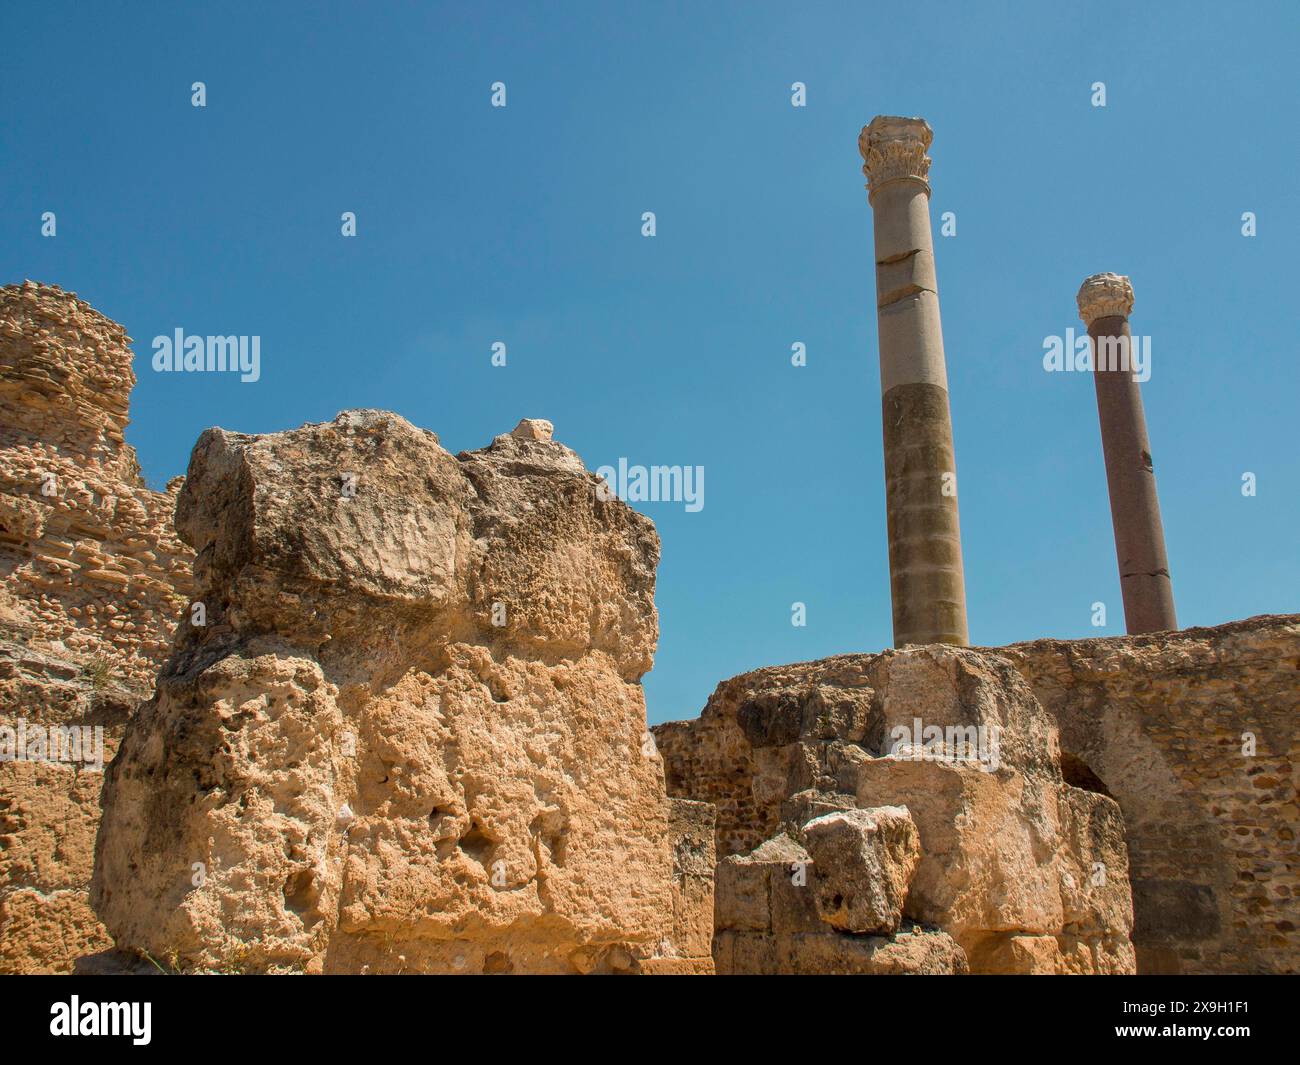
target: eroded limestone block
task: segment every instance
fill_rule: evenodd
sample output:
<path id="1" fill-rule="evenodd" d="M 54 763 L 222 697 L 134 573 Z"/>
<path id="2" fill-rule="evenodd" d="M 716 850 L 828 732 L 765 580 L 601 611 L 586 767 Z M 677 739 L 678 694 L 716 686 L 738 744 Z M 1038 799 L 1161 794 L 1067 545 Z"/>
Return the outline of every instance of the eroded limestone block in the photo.
<path id="1" fill-rule="evenodd" d="M 542 419 L 530 419 L 526 418 L 521 420 L 511 434 L 515 438 L 545 441 L 550 441 L 553 436 L 553 425 L 550 421 Z"/>
<path id="2" fill-rule="evenodd" d="M 87 901 L 85 890 L 63 890 L 48 894 L 29 888 L 18 888 L 0 895 L 0 926 L 4 933 L 0 940 L 0 971 L 9 974 L 46 974 L 71 972 L 78 957 L 111 947 L 111 941 Z"/>
<path id="3" fill-rule="evenodd" d="M 172 528 L 176 484 L 161 492 L 151 491 L 142 480 L 135 451 L 124 439 L 130 394 L 135 381 L 130 341 L 125 329 L 62 288 L 30 282 L 0 287 L 0 629 L 42 651 L 102 661 L 116 683 L 147 694 L 170 647 L 172 633 L 189 600 L 191 554 Z M 0 715 L 18 709 L 0 706 Z"/>
<path id="4" fill-rule="evenodd" d="M 755 932 L 721 931 L 715 941 L 715 958 L 720 975 L 962 975 L 970 971 L 964 951 L 950 936 L 940 931 L 915 928 L 890 936 L 849 936 L 829 931 L 797 933 L 785 937 Z"/>
<path id="5" fill-rule="evenodd" d="M 1115 932 L 1130 932 L 1133 926 L 1133 906 L 1129 880 L 1129 864 L 1122 817 L 1117 803 L 1108 797 L 1067 785 L 1063 791 L 1059 808 L 1065 845 L 1061 883 L 1064 929 L 1073 936 L 1097 936 Z"/>
<path id="6" fill-rule="evenodd" d="M 488 448 L 453 457 L 428 433 L 384 411 L 350 411 L 329 422 L 262 437 L 210 430 L 198 441 L 177 510 L 178 529 L 196 551 L 195 571 L 210 624 L 183 630 L 153 700 L 139 711 L 106 782 L 93 900 L 120 946 L 175 958 L 182 967 L 362 972 L 635 972 L 657 954 L 681 957 L 705 935 L 694 916 L 707 903 L 686 871 L 677 880 L 684 943 L 674 943 L 674 849 L 660 760 L 648 738 L 640 676 L 650 667 L 657 630 L 652 588 L 659 545 L 651 523 L 617 500 L 605 500 L 573 451 L 538 435 L 499 435 Z"/>
<path id="7" fill-rule="evenodd" d="M 712 942 L 714 925 L 715 811 L 711 804 L 680 799 L 669 799 L 669 827 L 673 850 L 672 926 L 668 940 L 662 946 L 663 959 L 647 959 L 642 963 L 643 971 L 670 972 L 666 964 L 669 958 L 695 964 L 671 970 L 699 975 L 713 971 Z"/>
<path id="8" fill-rule="evenodd" d="M 988 974 L 1053 975 L 1064 970 L 1058 939 L 1049 935 L 1006 934 L 989 936 L 979 942 L 970 952 L 970 962 L 977 972 Z"/>
<path id="9" fill-rule="evenodd" d="M 816 868 L 816 902 L 821 918 L 836 929 L 856 933 L 891 933 L 898 928 L 913 873 L 921 856 L 917 828 L 905 807 L 885 806 L 826 814 L 803 825 L 802 837 Z"/>
<path id="10" fill-rule="evenodd" d="M 784 943 L 782 971 L 797 975 L 964 975 L 970 970 L 962 947 L 951 936 L 941 931 L 918 928 L 888 936 L 841 936 L 809 934 L 792 936 Z"/>
<path id="11" fill-rule="evenodd" d="M 766 932 L 771 930 L 771 879 L 774 868 L 780 876 L 784 870 L 783 863 L 756 861 L 744 856 L 732 855 L 722 860 L 717 866 L 715 884 L 715 928 Z"/>
<path id="12" fill-rule="evenodd" d="M 966 946 L 988 930 L 1017 929 L 1037 934 L 1054 933 L 1063 927 L 1064 915 L 1060 890 L 1058 797 L 1060 788 L 1008 770 L 1001 778 L 965 765 L 888 756 L 861 762 L 858 791 L 860 804 L 871 806 L 887 801 L 906 805 L 917 825 L 922 855 L 911 884 L 906 914 L 917 920 L 945 928 Z"/>

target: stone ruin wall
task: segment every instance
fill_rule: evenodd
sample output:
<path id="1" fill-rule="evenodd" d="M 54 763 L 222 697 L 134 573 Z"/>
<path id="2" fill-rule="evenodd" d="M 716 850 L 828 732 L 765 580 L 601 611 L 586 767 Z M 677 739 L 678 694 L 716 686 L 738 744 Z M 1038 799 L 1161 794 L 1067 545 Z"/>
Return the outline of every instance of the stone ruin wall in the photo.
<path id="1" fill-rule="evenodd" d="M 753 751 L 734 717 L 726 716 L 702 726 L 695 719 L 662 723 L 653 727 L 652 732 L 664 762 L 666 784 L 669 795 L 686 796 L 712 804 L 716 812 L 716 849 L 719 858 L 750 852 L 778 832 L 781 823 L 779 802 L 760 802 L 755 795 L 755 769 Z M 719 686 L 713 698 L 722 698 L 732 679 Z"/>
<path id="2" fill-rule="evenodd" d="M 658 633 L 653 591 L 660 544 L 651 522 L 617 499 L 602 499 L 597 480 L 542 421 L 527 421 L 482 449 L 453 456 L 429 433 L 388 412 L 362 410 L 287 432 L 254 436 L 209 429 L 197 442 L 177 508 L 177 529 L 195 551 L 196 597 L 208 607 L 206 626 L 183 624 L 153 699 L 139 709 L 107 774 L 91 899 L 120 948 L 182 971 L 352 973 L 711 973 L 713 821 L 708 805 L 670 801 L 647 729 L 641 676 L 650 669 Z"/>
<path id="3" fill-rule="evenodd" d="M 123 438 L 134 379 L 126 331 L 74 295 L 53 287 L 27 282 L 0 288 L 0 727 L 103 726 L 106 759 L 113 757 L 134 704 L 148 695 L 188 599 L 192 553 L 177 537 L 171 524 L 179 478 L 163 493 L 151 492 L 142 481 L 134 451 Z M 0 972 L 69 971 L 75 958 L 111 943 L 86 901 L 103 774 L 65 761 L 17 761 L 0 764 Z"/>
<path id="4" fill-rule="evenodd" d="M 1123 810 L 1136 922 L 1132 935 L 1141 972 L 1295 972 L 1300 965 L 1297 931 L 1297 694 L 1300 669 L 1300 619 L 1290 615 L 1152 636 L 1024 643 L 996 650 L 1012 662 L 1059 726 L 1065 780 L 1114 797 Z M 157 494 L 143 486 L 133 451 L 123 438 L 133 377 L 126 332 L 68 292 L 30 282 L 0 289 L 0 726 L 103 724 L 111 760 L 140 700 L 148 697 L 193 593 L 192 553 L 171 524 L 182 479 Z M 738 861 L 792 828 L 789 789 L 755 753 L 736 718 L 707 711 L 700 722 L 672 722 L 654 729 L 671 793 L 706 802 L 670 801 L 661 808 L 672 874 L 654 878 L 669 948 L 612 944 L 573 965 L 667 972 L 709 971 L 715 856 Z M 0 972 L 70 971 L 75 961 L 113 943 L 86 900 L 99 819 L 101 774 L 54 762 L 0 763 Z M 900 928 L 888 950 L 862 962 L 871 971 L 954 971 L 954 965 L 923 930 Z M 562 621 L 554 634 L 515 630 L 522 642 L 510 657 L 570 653 L 581 642 Z M 535 560 L 518 571 L 520 597 L 536 597 L 558 619 L 545 591 L 557 574 Z M 845 963 L 841 947 L 805 912 L 819 932 L 806 956 L 828 972 Z M 218 621 L 205 639 L 266 638 L 270 633 Z M 728 876 L 769 876 L 762 857 Z M 709 705 L 732 698 L 745 677 L 724 683 Z M 310 882 L 290 885 L 293 906 L 310 900 Z M 525 497 L 502 527 L 528 523 Z M 1245 731 L 1256 737 L 1254 757 L 1240 753 Z M 257 680 L 261 700 L 282 680 Z M 766 866 L 784 865 L 783 841 Z M 527 451 L 542 440 L 497 445 Z M 1015 964 L 1042 964 L 1022 949 Z M 484 951 L 484 968 L 506 964 Z"/>
<path id="5" fill-rule="evenodd" d="M 95 884 L 117 942 L 87 903 L 104 774 L 47 759 L 0 764 L 0 972 L 135 971 L 158 964 L 223 970 L 712 972 L 713 808 L 665 796 L 660 762 L 647 738 L 640 677 L 650 666 L 657 630 L 652 585 L 659 544 L 650 523 L 616 501 L 599 501 L 579 460 L 536 421 L 457 461 L 428 433 L 375 411 L 264 440 L 212 432 L 195 449 L 202 485 L 184 497 L 186 534 L 204 547 L 195 584 L 193 552 L 172 525 L 183 479 L 150 493 L 123 434 L 133 376 L 126 332 L 68 292 L 30 282 L 0 290 L 3 433 L 0 444 L 0 725 L 104 725 L 112 830 L 98 857 L 108 871 Z M 147 817 L 111 796 L 138 787 L 138 768 L 111 768 L 125 735 L 129 760 L 157 757 L 198 775 L 206 812 L 188 843 L 159 846 L 160 826 L 183 829 L 184 811 L 166 808 L 167 789 L 142 788 Z M 186 747 L 165 723 L 177 696 L 195 701 L 194 726 L 211 742 Z M 264 742 L 306 764 L 251 765 Z M 239 805 L 212 811 L 214 776 L 239 797 Z M 189 849 L 201 852 L 213 876 L 194 891 Z M 338 484 L 348 470 L 361 471 L 361 498 L 343 499 Z M 190 625 L 189 603 L 203 601 L 209 624 Z M 241 493 L 240 470 L 256 478 L 256 495 Z M 163 669 L 161 694 L 137 711 Z M 263 816 L 241 836 L 250 804 Z M 336 728 L 331 701 L 353 728 Z M 251 459 L 276 452 L 269 471 Z"/>
<path id="6" fill-rule="evenodd" d="M 1293 973 L 1300 970 L 1300 851 L 1295 843 L 1300 830 L 1300 616 L 1261 617 L 1181 632 L 1070 641 L 1043 640 L 986 650 L 1012 663 L 1058 725 L 1065 780 L 1114 797 L 1122 810 L 1130 867 L 1135 924 L 1132 937 L 1140 973 Z M 766 796 L 762 770 L 735 714 L 716 713 L 748 690 L 751 674 L 722 683 L 699 720 L 671 722 L 655 728 L 671 795 L 687 795 L 716 804 L 719 856 L 746 854 L 777 830 L 781 818 L 777 796 Z M 1242 754 L 1243 733 L 1255 736 L 1255 755 Z"/>
<path id="7" fill-rule="evenodd" d="M 994 654 L 938 645 L 762 669 L 720 684 L 698 720 L 656 727 L 670 792 L 717 806 L 719 863 L 715 892 L 715 963 L 723 973 L 1132 973 L 1132 916 L 1122 822 L 1116 802 L 1064 781 L 1054 724 L 1010 663 Z M 986 764 L 969 755 L 929 759 L 911 744 L 892 751 L 896 728 L 912 729 L 915 721 L 999 737 Z"/>
<path id="8" fill-rule="evenodd" d="M 149 692 L 182 611 L 188 606 L 192 552 L 175 536 L 173 515 L 180 477 L 163 493 L 152 492 L 143 483 L 134 450 L 124 441 L 129 396 L 136 380 L 126 331 L 69 292 L 28 282 L 0 288 L 0 567 L 0 622 L 31 645 L 104 661 L 109 677 L 131 688 Z"/>
<path id="9" fill-rule="evenodd" d="M 1084 775 L 1094 776 L 1123 808 L 1130 856 L 1139 971 L 1157 973 L 1294 973 L 1300 970 L 1300 642 L 1300 615 L 1258 617 L 1213 627 L 1147 635 L 1069 641 L 1043 640 L 997 649 L 1014 663 L 1059 724 L 1062 749 Z M 1254 755 L 1243 754 L 1243 735 L 1254 736 Z"/>

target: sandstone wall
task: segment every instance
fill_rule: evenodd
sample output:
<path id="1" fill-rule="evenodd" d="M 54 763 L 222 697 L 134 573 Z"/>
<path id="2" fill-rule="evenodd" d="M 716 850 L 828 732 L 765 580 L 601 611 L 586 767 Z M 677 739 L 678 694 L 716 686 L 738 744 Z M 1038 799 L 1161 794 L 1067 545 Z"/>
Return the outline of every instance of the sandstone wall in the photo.
<path id="1" fill-rule="evenodd" d="M 89 906 L 87 895 L 100 809 L 101 770 L 65 761 L 44 759 L 0 762 L 0 973 L 70 973 L 77 957 L 108 948 L 112 942 Z M 86 674 L 85 663 L 74 656 L 56 656 L 11 639 L 0 639 L 0 728 L 14 727 L 21 715 L 35 728 L 102 727 L 105 759 L 113 757 L 130 714 L 139 701 L 139 694 L 111 681 L 97 681 Z"/>
<path id="2" fill-rule="evenodd" d="M 714 921 L 715 813 L 711 804 L 681 799 L 669 799 L 669 830 L 673 853 L 672 915 L 670 934 L 655 955 L 640 962 L 642 972 L 655 975 L 709 975 L 715 972 L 712 948 Z"/>
<path id="3" fill-rule="evenodd" d="M 993 654 L 936 646 L 763 669 L 720 684 L 698 720 L 656 727 L 670 793 L 712 803 L 717 808 L 718 871 L 715 899 L 715 959 L 721 972 L 942 972 L 1125 973 L 1133 970 L 1127 860 L 1119 807 L 1106 796 L 1075 787 L 1063 780 L 1055 725 L 1010 663 Z M 909 735 L 918 726 L 991 737 L 988 758 L 942 738 L 934 747 Z"/>
<path id="4" fill-rule="evenodd" d="M 123 438 L 133 377 L 129 339 L 122 328 L 58 287 L 28 283 L 0 288 L 0 736 L 24 723 L 34 731 L 82 725 L 103 728 L 105 757 L 113 757 L 131 708 L 152 690 L 154 676 L 167 654 L 176 623 L 189 602 L 191 552 L 176 536 L 171 524 L 179 478 L 162 494 L 145 488 L 133 451 Z M 47 755 L 0 763 L 0 972 L 65 972 L 80 954 L 108 945 L 107 935 L 87 904 L 93 840 L 99 821 L 100 771 Z"/>
<path id="5" fill-rule="evenodd" d="M 551 440 L 547 423 L 527 422 L 486 449 L 451 458 L 431 435 L 383 414 L 355 411 L 332 424 L 259 439 L 212 431 L 196 447 L 191 491 L 148 492 L 123 436 L 133 375 L 126 332 L 68 292 L 30 283 L 0 291 L 0 730 L 101 727 L 104 760 L 111 764 L 135 711 L 164 665 L 163 683 L 126 744 L 128 766 L 109 788 L 110 832 L 100 851 L 99 907 L 111 916 L 120 951 L 87 903 L 103 776 L 95 767 L 41 756 L 0 764 L 0 972 L 138 971 L 141 965 L 235 970 L 711 973 L 713 811 L 705 804 L 667 801 L 659 758 L 646 734 L 640 676 L 650 668 L 657 627 L 652 595 L 658 544 L 651 525 L 616 501 L 601 501 L 576 455 Z M 201 549 L 194 582 L 194 552 L 172 528 L 179 498 L 186 537 Z"/>
<path id="6" fill-rule="evenodd" d="M 700 924 L 700 807 L 680 807 L 671 822 L 660 760 L 646 730 L 641 676 L 650 668 L 658 630 L 652 590 L 659 546 L 652 524 L 616 499 L 603 500 L 576 454 L 551 439 L 549 423 L 525 422 L 484 449 L 452 457 L 431 434 L 383 411 L 351 411 L 327 423 L 260 437 L 208 430 L 195 447 L 177 511 L 178 530 L 195 549 L 196 598 L 208 609 L 206 626 L 183 625 L 154 697 L 133 719 L 106 782 L 92 896 L 119 946 L 183 969 L 334 972 L 578 972 L 709 971 Z"/>
<path id="7" fill-rule="evenodd" d="M 113 678 L 148 692 L 188 599 L 192 554 L 171 528 L 179 478 L 163 493 L 150 492 L 141 480 L 134 450 L 124 440 L 130 390 L 135 383 L 129 339 L 123 328 L 60 288 L 27 283 L 0 288 L 0 549 L 0 621 L 22 633 L 29 642 L 104 661 Z"/>
<path id="8" fill-rule="evenodd" d="M 1260 973 L 1300 971 L 1300 800 L 1300 615 L 1253 618 L 1216 627 L 1138 636 L 1069 641 L 1042 640 L 999 649 L 1020 671 L 1058 723 L 1068 774 L 1105 788 L 1120 803 L 1127 831 L 1136 922 L 1133 937 L 1141 972 Z"/>

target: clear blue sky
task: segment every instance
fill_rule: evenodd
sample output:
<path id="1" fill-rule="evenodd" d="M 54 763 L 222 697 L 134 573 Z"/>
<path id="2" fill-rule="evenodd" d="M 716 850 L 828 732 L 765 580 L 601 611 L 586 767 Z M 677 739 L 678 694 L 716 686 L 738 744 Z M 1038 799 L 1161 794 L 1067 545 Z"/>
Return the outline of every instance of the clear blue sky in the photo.
<path id="1" fill-rule="evenodd" d="M 1128 273 L 1136 290 L 1133 331 L 1152 336 L 1153 373 L 1144 390 L 1180 623 L 1201 624 L 1299 608 L 1300 460 L 1297 456 L 1297 68 L 1298 4 L 402 4 L 223 5 L 224 14 L 178 5 L 6 5 L 0 84 L 0 282 L 34 278 L 77 291 L 136 338 L 138 382 L 128 434 L 154 487 L 184 471 L 194 439 L 208 425 L 266 433 L 362 406 L 389 408 L 436 432 L 451 451 L 480 447 L 525 416 L 545 417 L 591 467 L 618 461 L 705 466 L 705 509 L 642 503 L 662 534 L 659 654 L 646 683 L 652 720 L 695 716 L 717 682 L 751 667 L 885 647 L 891 642 L 871 230 L 855 137 L 876 113 L 923 115 L 935 129 L 932 212 L 956 440 L 971 636 L 977 644 L 1122 632 L 1123 624 L 1092 381 L 1042 370 L 1043 338 L 1079 325 L 1073 295 L 1088 273 Z M 177 328 L 262 337 L 262 379 L 256 384 L 150 370 L 150 340 Z M 359 236 L 340 236 L 341 212 L 357 212 Z M 1109 626 L 1092 628 L 1090 604 L 1107 602 Z M 191 107 L 191 82 L 207 83 L 207 108 Z M 506 82 L 507 108 L 490 107 L 490 85 Z M 658 236 L 641 237 L 641 212 L 657 213 Z M 57 212 L 57 237 L 39 235 L 43 211 Z M 938 236 L 943 211 L 958 216 L 956 237 Z M 1241 236 L 1242 212 L 1258 214 L 1258 237 Z M 488 363 L 495 340 L 507 343 L 507 368 Z M 790 106 L 792 82 L 807 83 L 807 107 Z M 1107 107 L 1090 106 L 1092 82 L 1106 82 Z M 807 603 L 807 627 L 790 625 L 792 602 Z M 807 344 L 808 366 L 789 365 L 793 342 Z M 1241 496 L 1242 472 L 1257 474 L 1258 496 Z"/>

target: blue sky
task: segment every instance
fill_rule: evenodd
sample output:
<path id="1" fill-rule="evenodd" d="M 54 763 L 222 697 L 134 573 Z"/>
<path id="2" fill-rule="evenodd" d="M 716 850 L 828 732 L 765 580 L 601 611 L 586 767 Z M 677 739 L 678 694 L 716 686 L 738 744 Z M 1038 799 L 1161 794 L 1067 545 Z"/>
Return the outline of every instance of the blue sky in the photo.
<path id="1" fill-rule="evenodd" d="M 618 461 L 705 466 L 705 508 L 641 503 L 661 531 L 660 650 L 646 685 L 652 721 L 695 716 L 718 681 L 752 667 L 888 646 L 891 640 L 871 228 L 855 138 L 875 113 L 923 115 L 935 130 L 932 210 L 956 444 L 971 637 L 976 644 L 1122 633 L 1123 623 L 1092 381 L 1042 370 L 1043 338 L 1080 326 L 1073 297 L 1084 276 L 1107 269 L 1133 277 L 1133 331 L 1152 337 L 1153 376 L 1143 387 L 1180 623 L 1192 626 L 1299 607 L 1300 460 L 1297 456 L 1297 68 L 1300 10 L 1295 4 L 1011 4 L 223 5 L 224 11 L 46 2 L 7 10 L 0 80 L 0 282 L 39 279 L 75 291 L 128 329 L 139 357 L 129 437 L 153 486 L 184 471 L 194 439 L 209 425 L 266 433 L 365 406 L 389 408 L 436 432 L 451 451 L 481 447 L 525 416 L 548 418 L 591 468 Z M 262 378 L 257 384 L 150 370 L 150 339 L 175 330 L 262 337 Z M 357 213 L 358 236 L 340 236 L 341 212 Z M 1091 603 L 1108 604 L 1108 627 L 1091 626 Z M 807 107 L 790 106 L 792 82 L 807 83 Z M 57 237 L 40 236 L 43 211 L 57 213 Z M 942 212 L 957 213 L 957 235 L 939 236 Z M 191 107 L 192 82 L 206 82 L 207 107 Z M 494 81 L 506 83 L 507 107 L 489 106 Z M 1244 211 L 1257 213 L 1258 236 L 1240 235 Z M 507 367 L 489 365 L 496 340 L 507 343 Z M 792 343 L 807 345 L 808 366 L 790 366 Z M 656 212 L 657 236 L 641 236 L 642 212 Z M 790 625 L 793 602 L 807 604 L 807 627 Z M 1093 82 L 1106 83 L 1107 107 L 1091 106 Z M 1243 472 L 1256 473 L 1258 495 L 1242 497 Z"/>

